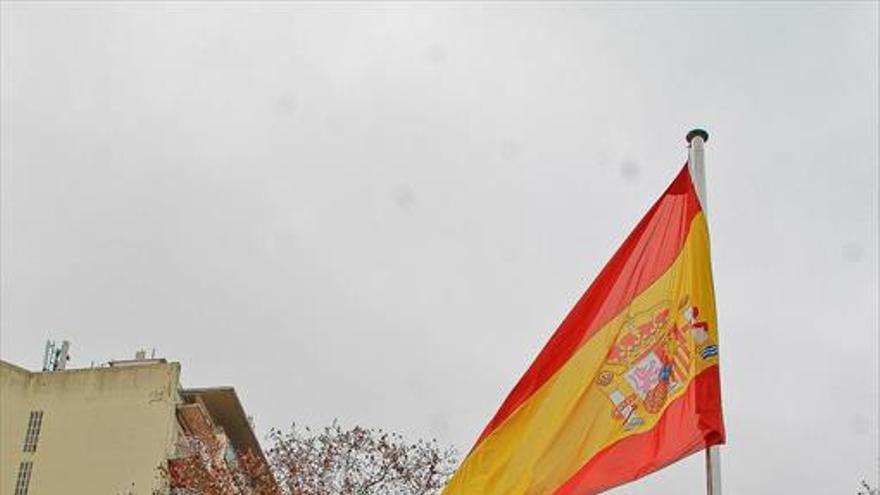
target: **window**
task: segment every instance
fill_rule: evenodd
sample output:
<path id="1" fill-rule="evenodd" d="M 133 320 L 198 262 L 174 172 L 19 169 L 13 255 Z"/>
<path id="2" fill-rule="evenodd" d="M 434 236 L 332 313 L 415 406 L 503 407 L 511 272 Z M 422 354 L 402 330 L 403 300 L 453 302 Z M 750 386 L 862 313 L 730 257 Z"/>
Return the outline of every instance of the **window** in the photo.
<path id="1" fill-rule="evenodd" d="M 43 415 L 43 411 L 31 411 L 26 436 L 23 449 L 26 452 L 35 452 L 40 431 Z"/>
<path id="2" fill-rule="evenodd" d="M 15 495 L 27 495 L 32 468 L 32 462 L 21 462 L 20 465 L 15 490 Z"/>

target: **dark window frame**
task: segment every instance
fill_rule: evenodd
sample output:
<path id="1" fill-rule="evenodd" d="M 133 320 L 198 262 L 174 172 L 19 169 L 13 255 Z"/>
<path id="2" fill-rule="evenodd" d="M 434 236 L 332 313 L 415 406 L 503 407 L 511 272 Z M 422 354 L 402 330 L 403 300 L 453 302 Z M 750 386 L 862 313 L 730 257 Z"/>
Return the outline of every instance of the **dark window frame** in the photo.
<path id="1" fill-rule="evenodd" d="M 30 461 L 24 461 L 20 463 L 15 489 L 14 495 L 28 495 L 29 483 L 31 478 L 33 467 L 33 463 Z"/>
<path id="2" fill-rule="evenodd" d="M 39 438 L 43 416 L 43 410 L 32 411 L 31 410 L 23 448 L 23 452 L 35 452 Z"/>

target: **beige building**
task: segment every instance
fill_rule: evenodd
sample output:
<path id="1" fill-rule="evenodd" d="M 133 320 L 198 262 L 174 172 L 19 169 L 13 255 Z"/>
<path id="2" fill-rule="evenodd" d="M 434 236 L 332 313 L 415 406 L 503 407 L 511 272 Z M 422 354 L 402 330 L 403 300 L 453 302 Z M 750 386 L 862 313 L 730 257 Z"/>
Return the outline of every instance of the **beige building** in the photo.
<path id="1" fill-rule="evenodd" d="M 66 494 L 146 495 L 169 492 L 167 478 L 160 469 L 174 468 L 174 463 L 193 454 L 190 441 L 196 438 L 206 441 L 220 462 L 234 465 L 242 453 L 249 452 L 265 463 L 257 438 L 233 388 L 183 389 L 180 385 L 180 364 L 162 359 L 138 359 L 112 362 L 102 367 L 42 372 L 32 372 L 0 360 L 0 495 L 49 495 Z M 246 487 L 240 487 L 239 493 L 253 493 Z"/>

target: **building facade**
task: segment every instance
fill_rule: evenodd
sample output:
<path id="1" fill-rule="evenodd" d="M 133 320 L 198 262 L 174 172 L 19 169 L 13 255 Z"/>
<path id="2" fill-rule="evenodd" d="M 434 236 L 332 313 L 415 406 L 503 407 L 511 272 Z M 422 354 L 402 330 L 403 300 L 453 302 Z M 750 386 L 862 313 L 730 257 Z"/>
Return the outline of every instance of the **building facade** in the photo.
<path id="1" fill-rule="evenodd" d="M 232 490 L 223 493 L 255 494 L 251 481 L 233 476 L 243 456 L 267 469 L 258 441 L 233 387 L 183 389 L 180 385 L 180 364 L 162 359 L 137 359 L 111 362 L 103 367 L 42 372 L 32 372 L 0 360 L 0 495 L 106 494 L 111 495 L 148 495 L 181 492 L 187 466 L 204 465 L 203 471 Z M 192 459 L 208 460 L 195 464 Z"/>

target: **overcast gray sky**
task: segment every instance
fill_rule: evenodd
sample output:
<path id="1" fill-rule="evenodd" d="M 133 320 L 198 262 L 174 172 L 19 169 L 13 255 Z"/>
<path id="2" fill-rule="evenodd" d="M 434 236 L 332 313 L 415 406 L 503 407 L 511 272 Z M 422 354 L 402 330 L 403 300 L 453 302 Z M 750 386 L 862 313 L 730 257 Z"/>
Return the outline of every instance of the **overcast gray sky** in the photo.
<path id="1" fill-rule="evenodd" d="M 234 385 L 261 431 L 295 421 L 320 426 L 334 419 L 439 439 L 466 451 L 565 314 L 686 159 L 685 132 L 696 125 L 708 128 L 707 170 L 728 444 L 723 450 L 723 483 L 729 493 L 855 493 L 859 478 L 878 479 L 878 3 L 645 3 L 611 4 L 312 3 L 156 2 L 30 3 L 2 2 L 2 359 L 37 370 L 46 338 L 71 339 L 73 366 L 129 357 L 141 347 L 182 363 L 185 386 Z M 697 455 L 614 494 L 703 493 L 703 459 Z"/>

